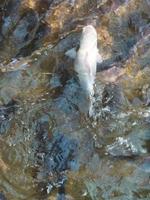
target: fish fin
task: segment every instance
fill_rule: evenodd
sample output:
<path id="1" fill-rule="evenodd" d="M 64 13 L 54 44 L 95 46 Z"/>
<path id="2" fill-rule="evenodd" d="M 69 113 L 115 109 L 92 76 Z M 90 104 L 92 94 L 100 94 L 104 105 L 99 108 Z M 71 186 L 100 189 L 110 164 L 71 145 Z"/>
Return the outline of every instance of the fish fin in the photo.
<path id="1" fill-rule="evenodd" d="M 103 60 L 101 54 L 100 56 L 99 52 L 97 52 L 97 63 L 102 63 Z"/>
<path id="2" fill-rule="evenodd" d="M 76 57 L 77 51 L 76 53 L 76 48 L 73 48 L 71 49 L 66 52 L 65 51 L 65 55 L 73 59 L 77 58 Z"/>

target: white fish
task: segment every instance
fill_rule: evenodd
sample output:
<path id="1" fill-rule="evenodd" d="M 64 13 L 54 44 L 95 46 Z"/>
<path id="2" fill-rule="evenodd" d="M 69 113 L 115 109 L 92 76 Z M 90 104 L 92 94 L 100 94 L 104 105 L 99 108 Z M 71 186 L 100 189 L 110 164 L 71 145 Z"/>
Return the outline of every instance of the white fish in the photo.
<path id="1" fill-rule="evenodd" d="M 90 99 L 91 102 L 94 94 L 94 85 L 95 81 L 96 71 L 97 62 L 101 63 L 102 61 L 102 59 L 98 52 L 97 45 L 97 33 L 95 29 L 92 25 L 88 25 L 83 28 L 82 34 L 80 40 L 80 47 L 78 51 L 76 53 L 74 48 L 66 52 L 66 55 L 70 56 L 71 58 L 75 58 L 74 68 L 77 73 L 79 80 L 80 85 L 84 92 L 85 92 L 87 99 Z M 92 101 L 90 104 L 92 105 Z M 91 105 L 90 108 L 88 109 L 91 109 Z"/>

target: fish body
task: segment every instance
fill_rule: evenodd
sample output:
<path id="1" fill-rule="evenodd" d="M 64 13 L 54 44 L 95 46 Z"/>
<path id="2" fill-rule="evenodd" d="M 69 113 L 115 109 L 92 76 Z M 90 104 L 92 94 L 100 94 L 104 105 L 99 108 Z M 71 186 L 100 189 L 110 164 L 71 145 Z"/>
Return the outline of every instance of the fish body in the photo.
<path id="1" fill-rule="evenodd" d="M 86 105 L 84 110 L 88 110 L 89 115 L 91 116 L 92 110 L 93 99 L 94 93 L 94 86 L 96 74 L 97 62 L 101 63 L 102 61 L 102 59 L 98 52 L 97 43 L 97 33 L 95 28 L 91 25 L 88 25 L 83 28 L 83 29 L 80 40 L 80 46 L 78 51 L 76 53 L 75 48 L 74 48 L 66 52 L 66 55 L 72 58 L 75 58 L 74 67 L 74 69 L 77 74 L 82 93 L 85 95 L 85 99 L 87 104 Z M 83 109 L 83 105 L 78 107 L 82 107 Z"/>
<path id="2" fill-rule="evenodd" d="M 92 25 L 89 25 L 84 27 L 82 33 L 80 41 L 80 47 L 76 55 L 75 61 L 74 68 L 77 73 L 78 79 L 79 77 L 79 82 L 81 87 L 85 92 L 88 98 L 89 97 L 94 95 L 94 85 L 96 73 L 97 60 L 98 56 L 100 61 L 101 59 L 99 53 L 98 55 L 97 42 L 97 33 L 95 29 Z"/>

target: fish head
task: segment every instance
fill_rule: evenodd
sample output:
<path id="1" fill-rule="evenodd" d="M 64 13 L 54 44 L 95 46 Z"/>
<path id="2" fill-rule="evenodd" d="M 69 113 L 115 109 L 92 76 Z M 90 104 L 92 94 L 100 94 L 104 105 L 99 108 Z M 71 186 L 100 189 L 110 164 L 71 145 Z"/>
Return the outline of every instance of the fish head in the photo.
<path id="1" fill-rule="evenodd" d="M 80 41 L 80 48 L 86 49 L 86 48 L 90 49 L 93 48 L 97 48 L 97 33 L 95 28 L 91 25 L 88 25 L 84 27 L 82 33 Z"/>

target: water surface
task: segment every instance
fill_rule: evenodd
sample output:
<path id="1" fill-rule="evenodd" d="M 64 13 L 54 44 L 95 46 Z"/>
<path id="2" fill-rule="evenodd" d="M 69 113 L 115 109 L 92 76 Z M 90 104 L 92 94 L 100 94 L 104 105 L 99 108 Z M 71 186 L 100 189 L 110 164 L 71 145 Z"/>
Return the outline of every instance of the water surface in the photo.
<path id="1" fill-rule="evenodd" d="M 0 198 L 10 200 L 47 200 L 73 199 L 84 200 L 131 200 L 137 199 L 148 200 L 150 196 L 150 79 L 150 16 L 149 12 L 150 4 L 149 0 L 116 0 L 112 1 L 104 0 L 83 0 L 25 1 L 13 0 L 13 1 L 0 1 L 0 113 Z M 98 47 L 103 59 L 102 64 L 98 66 L 95 91 L 94 118 L 89 119 L 77 108 L 85 104 L 82 92 L 73 73 L 73 61 L 65 56 L 65 52 L 73 47 L 78 47 L 82 27 L 88 24 L 93 24 L 96 28 L 98 35 Z"/>

